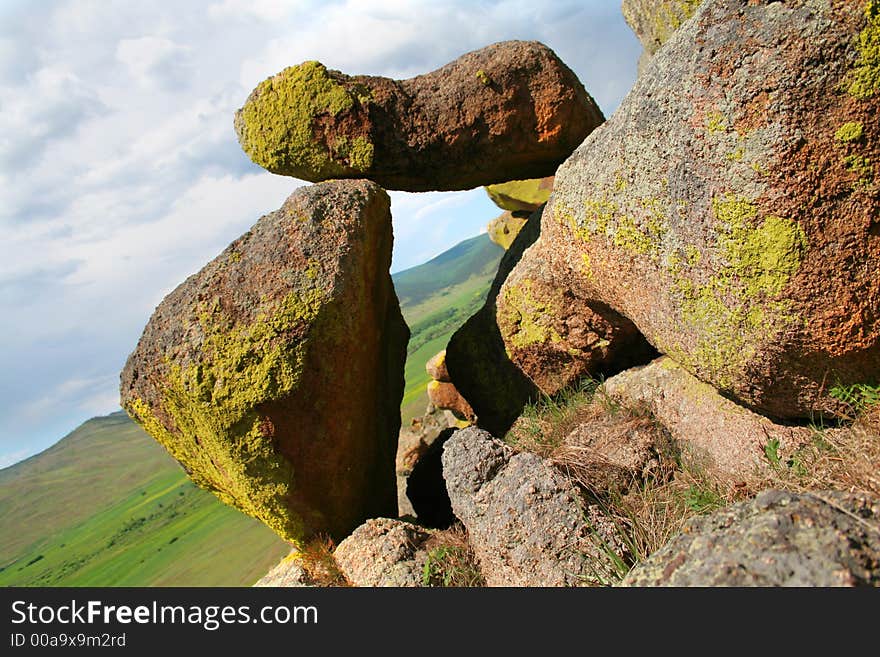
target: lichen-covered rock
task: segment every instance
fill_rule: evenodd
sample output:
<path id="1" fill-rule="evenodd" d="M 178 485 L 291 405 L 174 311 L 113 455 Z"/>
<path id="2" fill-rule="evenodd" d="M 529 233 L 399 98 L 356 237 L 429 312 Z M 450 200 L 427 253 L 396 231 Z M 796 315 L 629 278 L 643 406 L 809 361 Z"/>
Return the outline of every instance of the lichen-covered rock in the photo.
<path id="1" fill-rule="evenodd" d="M 426 370 L 428 374 L 433 380 L 443 382 L 450 382 L 449 374 L 445 363 L 446 353 L 445 349 L 434 355 L 426 364 Z"/>
<path id="2" fill-rule="evenodd" d="M 254 162 L 274 173 L 315 181 L 333 178 L 369 178 L 388 188 L 408 191 L 461 190 L 494 183 L 550 175 L 604 117 L 573 72 L 547 47 L 537 42 L 507 41 L 472 52 L 433 72 L 402 81 L 370 76 L 348 76 L 312 61 L 288 68 L 258 85 L 236 115 L 235 126 L 242 148 Z"/>
<path id="3" fill-rule="evenodd" d="M 880 586 L 880 499 L 871 496 L 830 491 L 799 494 L 769 490 L 761 493 L 753 500 L 736 504 L 707 516 L 691 519 L 681 534 L 632 570 L 622 582 L 622 586 L 795 586 Z"/>
<path id="4" fill-rule="evenodd" d="M 440 409 L 448 410 L 459 420 L 470 422 L 475 421 L 476 417 L 472 408 L 452 383 L 448 382 L 435 381 L 428 382 L 426 390 L 428 398 L 431 404 Z"/>
<path id="5" fill-rule="evenodd" d="M 553 395 L 584 377 L 612 374 L 633 366 L 649 362 L 657 354 L 631 321 L 607 305 L 560 279 L 539 260 L 528 258 L 528 252 L 505 280 L 496 299 L 496 320 L 508 357 L 536 386 L 544 395 Z"/>
<path id="6" fill-rule="evenodd" d="M 301 556 L 299 550 L 294 550 L 252 586 L 257 587 L 309 587 L 313 586 L 300 561 Z"/>
<path id="7" fill-rule="evenodd" d="M 263 521 L 283 537 L 296 543 L 318 531 L 340 539 L 368 517 L 394 514 L 396 507 L 394 466 L 408 329 L 401 315 L 389 273 L 392 239 L 388 194 L 371 181 L 336 181 L 297 189 L 277 212 L 269 213 L 207 265 L 168 295 L 156 309 L 121 375 L 121 396 L 124 409 L 179 461 L 195 483 L 214 492 L 221 500 Z"/>
<path id="8" fill-rule="evenodd" d="M 553 188 L 554 176 L 549 176 L 541 179 L 515 180 L 486 186 L 487 193 L 492 201 L 501 209 L 511 212 L 525 212 L 527 216 L 541 207 L 548 200 Z"/>
<path id="9" fill-rule="evenodd" d="M 588 505 L 572 482 L 548 461 L 530 453 L 517 453 L 484 431 L 471 427 L 456 432 L 445 444 L 442 457 L 444 477 L 454 513 L 465 526 L 482 574 L 489 586 L 576 586 L 593 584 L 612 577 L 613 570 L 600 543 L 622 550 L 612 522 L 604 522 L 594 507 Z"/>
<path id="10" fill-rule="evenodd" d="M 340 568 L 350 582 L 356 587 L 422 587 L 422 575 L 428 555 L 423 546 L 432 535 L 430 531 L 407 522 L 385 518 L 370 519 L 359 527 L 336 548 L 334 555 Z"/>
<path id="11" fill-rule="evenodd" d="M 569 290 L 581 298 L 604 302 L 631 320 L 654 346 L 723 394 L 778 419 L 808 418 L 844 410 L 828 392 L 836 387 L 880 380 L 880 196 L 873 163 L 880 161 L 880 56 L 880 2 L 708 0 L 659 50 L 613 117 L 595 131 L 557 171 L 553 194 L 543 214 L 541 237 L 517 266 L 526 272 L 535 267 L 551 272 L 556 286 L 533 302 L 551 311 L 554 297 Z"/>
<path id="12" fill-rule="evenodd" d="M 490 239 L 507 251 L 512 244 L 519 232 L 525 224 L 530 213 L 524 213 L 519 211 L 513 212 L 507 211 L 490 221 L 487 225 L 487 233 Z"/>
<path id="13" fill-rule="evenodd" d="M 605 381 L 604 388 L 606 394 L 628 406 L 645 406 L 668 431 L 686 461 L 717 476 L 747 478 L 768 469 L 771 464 L 765 452 L 769 444 L 775 444 L 774 453 L 783 461 L 813 437 L 813 430 L 807 427 L 780 425 L 723 397 L 711 386 L 697 379 L 668 357 L 663 357 L 646 366 L 625 371 Z"/>
<path id="14" fill-rule="evenodd" d="M 640 72 L 644 67 L 648 60 L 657 50 L 689 18 L 694 14 L 703 0 L 622 0 L 622 15 L 638 37 L 644 49 L 644 53 L 639 63 Z"/>
<path id="15" fill-rule="evenodd" d="M 496 319 L 496 298 L 503 282 L 521 257 L 525 249 L 535 241 L 540 231 L 540 211 L 532 214 L 502 259 L 483 307 L 466 321 L 451 337 L 446 350 L 446 366 L 450 377 L 459 392 L 468 402 L 477 416 L 477 424 L 495 435 L 503 435 L 516 419 L 527 402 L 539 394 L 533 382 L 508 358 Z"/>

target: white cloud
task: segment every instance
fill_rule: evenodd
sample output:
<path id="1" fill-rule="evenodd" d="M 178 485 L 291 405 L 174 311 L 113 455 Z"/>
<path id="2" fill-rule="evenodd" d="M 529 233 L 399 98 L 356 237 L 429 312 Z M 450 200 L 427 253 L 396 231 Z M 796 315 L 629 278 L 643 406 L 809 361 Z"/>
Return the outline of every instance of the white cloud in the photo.
<path id="1" fill-rule="evenodd" d="M 139 38 L 119 40 L 116 49 L 116 57 L 126 68 L 135 81 L 142 84 L 173 88 L 187 82 L 190 63 L 191 48 L 179 45 L 167 38 L 159 36 L 144 36 Z"/>

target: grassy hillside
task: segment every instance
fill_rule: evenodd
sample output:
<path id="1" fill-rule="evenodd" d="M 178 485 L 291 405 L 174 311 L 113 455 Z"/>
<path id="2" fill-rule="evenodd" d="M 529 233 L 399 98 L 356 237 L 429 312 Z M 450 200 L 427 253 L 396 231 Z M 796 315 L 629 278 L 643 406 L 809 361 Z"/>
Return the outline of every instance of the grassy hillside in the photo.
<path id="1" fill-rule="evenodd" d="M 47 451 L 0 472 L 0 585 L 49 586 L 235 586 L 252 584 L 290 550 L 286 544 L 261 523 L 219 502 L 212 494 L 196 488 L 166 451 L 121 412 L 88 421 Z"/>
<path id="2" fill-rule="evenodd" d="M 504 251 L 490 240 L 485 233 L 465 241 L 424 264 L 398 273 L 392 276 L 404 316 L 411 330 L 405 371 L 406 385 L 401 410 L 403 423 L 407 424 L 411 418 L 423 413 L 427 404 L 426 388 L 429 378 L 425 370 L 425 364 L 432 356 L 445 347 L 454 331 L 482 306 Z"/>

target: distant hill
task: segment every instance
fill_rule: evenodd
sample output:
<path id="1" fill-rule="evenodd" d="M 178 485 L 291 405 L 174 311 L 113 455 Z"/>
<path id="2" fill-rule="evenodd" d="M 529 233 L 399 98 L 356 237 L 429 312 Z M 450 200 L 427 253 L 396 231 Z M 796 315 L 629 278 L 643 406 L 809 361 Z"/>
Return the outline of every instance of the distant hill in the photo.
<path id="1" fill-rule="evenodd" d="M 164 449 L 120 411 L 108 416 L 91 419 L 47 450 L 0 472 L 0 586 L 239 586 L 252 584 L 289 551 L 289 547 L 263 524 L 221 503 L 210 493 L 197 488 Z"/>
<path id="2" fill-rule="evenodd" d="M 405 369 L 406 384 L 401 412 L 404 425 L 412 418 L 423 413 L 427 404 L 426 386 L 429 381 L 424 365 L 432 356 L 445 347 L 453 332 L 482 306 L 504 252 L 502 248 L 492 242 L 485 233 L 462 242 L 426 263 L 398 273 L 392 276 L 403 314 L 411 330 Z"/>
<path id="3" fill-rule="evenodd" d="M 240 586 L 253 584 L 289 551 L 289 547 L 263 524 L 219 502 L 213 495 L 196 487 L 163 448 L 121 412 L 89 420 L 47 450 L 0 472 L 0 586 Z M 428 376 L 423 365 L 446 344 L 453 331 L 481 306 L 504 251 L 484 234 L 465 241 L 424 264 L 393 275 L 404 315 L 412 331 L 406 366 L 406 389 L 402 411 L 404 422 L 425 411 Z"/>

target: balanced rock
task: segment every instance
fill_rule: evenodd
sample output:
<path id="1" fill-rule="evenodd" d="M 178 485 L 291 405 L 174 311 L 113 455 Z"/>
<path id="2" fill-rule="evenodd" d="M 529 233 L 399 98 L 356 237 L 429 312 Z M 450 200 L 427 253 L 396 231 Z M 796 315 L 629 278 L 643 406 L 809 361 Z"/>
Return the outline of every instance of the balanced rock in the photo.
<path id="1" fill-rule="evenodd" d="M 736 504 L 709 515 L 690 520 L 682 533 L 631 571 L 622 582 L 622 586 L 691 586 L 706 587 L 729 586 L 779 586 L 802 587 L 880 586 L 880 500 L 872 496 L 831 491 L 798 494 L 768 489 L 753 500 Z"/>
<path id="2" fill-rule="evenodd" d="M 402 81 L 370 76 L 348 76 L 312 61 L 288 68 L 259 84 L 236 115 L 235 126 L 242 148 L 254 162 L 272 172 L 312 181 L 334 178 L 370 178 L 388 189 L 411 191 L 461 190 L 489 184 L 551 175 L 559 165 L 603 119 L 603 114 L 572 71 L 548 48 L 539 42 L 507 41 L 471 52 L 435 71 Z"/>
<path id="3" fill-rule="evenodd" d="M 407 522 L 385 518 L 375 518 L 367 521 L 339 544 L 334 553 L 336 561 L 348 580 L 356 587 L 417 587 L 422 585 L 422 574 L 429 555 L 424 545 L 432 537 L 432 532 Z"/>
<path id="4" fill-rule="evenodd" d="M 786 459 L 815 435 L 809 427 L 780 425 L 722 396 L 711 386 L 697 379 L 668 357 L 663 357 L 644 367 L 628 370 L 608 379 L 604 384 L 605 394 L 628 407 L 645 407 L 670 434 L 684 461 L 719 478 L 747 478 L 768 470 L 771 465 L 766 452 L 770 445 L 775 445 L 773 452 L 777 458 Z"/>
<path id="5" fill-rule="evenodd" d="M 453 511 L 467 529 L 469 540 L 488 586 L 573 586 L 595 584 L 598 578 L 612 578 L 613 568 L 603 547 L 621 550 L 620 540 L 611 521 L 601 516 L 593 505 L 589 505 L 571 481 L 548 461 L 530 453 L 517 453 L 484 431 L 471 426 L 456 432 L 445 444 L 442 457 L 443 471 Z"/>
<path id="6" fill-rule="evenodd" d="M 555 308 L 554 300 L 563 293 L 604 303 L 634 322 L 644 336 L 659 350 L 728 397 L 777 419 L 806 418 L 845 411 L 828 391 L 880 379 L 880 197 L 873 167 L 880 159 L 880 78 L 875 47 L 880 37 L 880 11 L 876 2 L 781 2 L 734 0 L 708 0 L 659 50 L 613 117 L 591 135 L 557 171 L 553 194 L 543 214 L 541 238 L 527 253 L 510 279 L 523 281 L 538 269 L 557 286 L 531 289 L 531 304 L 557 316 L 542 323 L 542 335 L 567 317 L 567 307 Z"/>
<path id="7" fill-rule="evenodd" d="M 524 212 L 529 214 L 537 210 L 548 200 L 553 188 L 554 176 L 549 176 L 541 179 L 515 180 L 486 186 L 486 191 L 490 198 L 499 208 L 512 212 Z"/>
<path id="8" fill-rule="evenodd" d="M 193 481 L 244 512 L 261 520 L 294 544 L 319 531 L 340 540 L 368 517 L 396 513 L 395 456 L 408 329 L 402 318 L 389 273 L 392 243 L 389 197 L 385 191 L 369 181 L 336 181 L 297 189 L 277 212 L 269 213 L 207 265 L 168 295 L 156 309 L 121 375 L 121 396 L 124 409 L 181 463 Z"/>
<path id="9" fill-rule="evenodd" d="M 490 221 L 487 225 L 487 233 L 490 239 L 507 251 L 526 222 L 530 213 L 516 212 L 507 211 Z"/>

